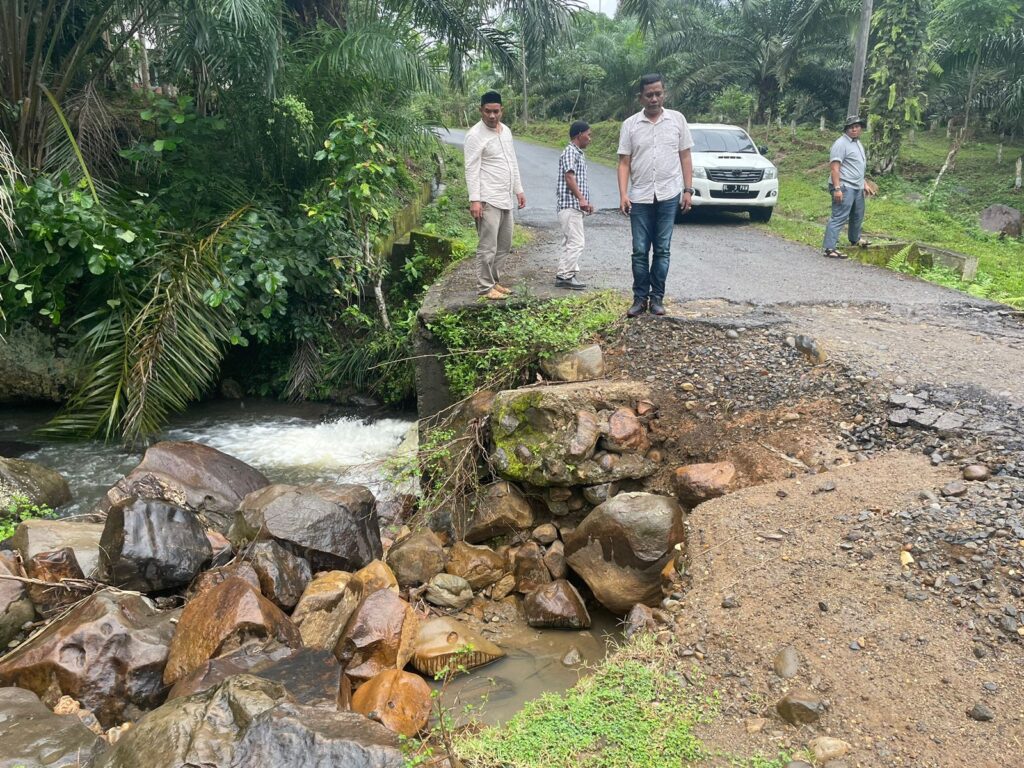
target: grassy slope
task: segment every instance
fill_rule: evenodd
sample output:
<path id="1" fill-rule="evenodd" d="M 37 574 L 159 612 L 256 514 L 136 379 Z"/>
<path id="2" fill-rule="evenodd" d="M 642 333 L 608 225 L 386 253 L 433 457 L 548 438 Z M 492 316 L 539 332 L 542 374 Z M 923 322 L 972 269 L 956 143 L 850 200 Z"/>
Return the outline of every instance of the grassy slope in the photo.
<path id="1" fill-rule="evenodd" d="M 898 175 L 879 178 L 880 195 L 869 202 L 864 231 L 870 237 L 921 242 L 979 257 L 979 272 L 972 284 L 963 283 L 947 272 L 937 269 L 921 276 L 979 296 L 1024 307 L 1024 241 L 1000 239 L 977 228 L 977 212 L 996 202 L 1020 208 L 1024 199 L 1012 192 L 1015 159 L 1024 153 L 1023 143 L 1005 144 L 1002 164 L 996 163 L 997 147 L 993 141 L 975 141 L 962 148 L 954 169 L 945 174 L 930 207 L 926 201 L 949 148 L 944 132 L 920 132 L 915 141 L 904 144 Z M 795 137 L 788 129 L 755 127 L 754 140 L 769 147 L 769 157 L 780 167 L 780 200 L 773 220 L 764 226 L 785 238 L 819 247 L 830 208 L 826 190 L 828 149 L 836 134 L 811 128 L 799 128 Z M 594 125 L 589 157 L 598 162 L 614 163 L 619 123 L 605 122 Z M 565 145 L 567 128 L 563 123 L 537 123 L 515 127 L 516 135 L 554 146 Z M 870 134 L 865 138 L 870 152 Z"/>

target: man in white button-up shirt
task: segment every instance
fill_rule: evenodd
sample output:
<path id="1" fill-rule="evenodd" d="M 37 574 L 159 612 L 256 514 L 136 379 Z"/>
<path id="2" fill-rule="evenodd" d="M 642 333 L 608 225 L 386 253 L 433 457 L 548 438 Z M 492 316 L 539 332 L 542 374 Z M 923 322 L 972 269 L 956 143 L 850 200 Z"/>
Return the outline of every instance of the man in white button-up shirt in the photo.
<path id="1" fill-rule="evenodd" d="M 655 315 L 665 315 L 663 302 L 670 259 L 671 236 L 677 210 L 690 211 L 693 190 L 691 149 L 694 143 L 686 120 L 681 113 L 664 108 L 665 90 L 662 75 L 648 74 L 640 78 L 639 99 L 644 109 L 622 122 L 618 149 L 618 182 L 621 212 L 630 216 L 633 243 L 632 262 L 634 302 L 627 312 L 628 317 L 637 317 L 648 309 Z M 653 246 L 653 259 L 649 256 Z"/>
<path id="2" fill-rule="evenodd" d="M 465 174 L 470 204 L 470 213 L 476 222 L 479 240 L 476 254 L 479 294 L 491 300 L 505 299 L 512 291 L 500 284 L 500 273 L 511 246 L 513 227 L 513 205 L 523 209 L 526 204 L 510 129 L 501 122 L 502 112 L 501 95 L 495 91 L 487 91 L 481 98 L 480 114 L 482 119 L 467 131 L 464 147 Z"/>

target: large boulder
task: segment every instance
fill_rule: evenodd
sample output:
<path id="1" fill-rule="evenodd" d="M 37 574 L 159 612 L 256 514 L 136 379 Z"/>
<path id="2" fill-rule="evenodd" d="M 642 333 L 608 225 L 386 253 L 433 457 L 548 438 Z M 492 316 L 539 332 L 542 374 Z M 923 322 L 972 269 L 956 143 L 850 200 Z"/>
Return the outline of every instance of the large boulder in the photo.
<path id="1" fill-rule="evenodd" d="M 433 677 L 441 673 L 453 674 L 461 667 L 467 670 L 487 664 L 505 656 L 505 652 L 497 645 L 457 620 L 447 617 L 436 617 L 420 624 L 415 640 L 415 651 L 411 660 L 415 669 L 423 674 Z"/>
<path id="2" fill-rule="evenodd" d="M 0 507 L 6 508 L 15 497 L 24 497 L 30 504 L 56 508 L 71 501 L 71 493 L 67 482 L 58 472 L 36 463 L 21 459 L 0 457 Z"/>
<path id="3" fill-rule="evenodd" d="M 1020 237 L 1022 232 L 1022 214 L 1020 210 L 1001 204 L 994 204 L 984 209 L 979 216 L 979 225 L 982 230 L 1002 234 L 1009 237 Z"/>
<path id="4" fill-rule="evenodd" d="M 240 504 L 228 536 L 237 549 L 255 539 L 274 539 L 309 561 L 314 571 L 333 569 L 351 571 L 361 568 L 383 554 L 374 497 L 368 489 L 359 485 L 323 483 L 305 486 L 272 485 L 250 494 Z"/>
<path id="5" fill-rule="evenodd" d="M 520 490 L 506 481 L 498 481 L 480 488 L 476 497 L 475 511 L 464 536 L 467 542 L 478 543 L 500 536 L 506 536 L 533 526 L 534 519 L 532 509 Z"/>
<path id="6" fill-rule="evenodd" d="M 177 611 L 160 612 L 144 597 L 104 590 L 93 595 L 0 660 L 0 685 L 14 685 L 31 690 L 52 707 L 61 695 L 71 696 L 94 713 L 103 727 L 110 727 L 159 705 L 167 691 L 162 680 Z"/>
<path id="7" fill-rule="evenodd" d="M 736 468 L 730 461 L 686 465 L 675 469 L 673 480 L 676 496 L 682 504 L 692 508 L 705 501 L 724 495 L 732 489 L 736 474 Z"/>
<path id="8" fill-rule="evenodd" d="M 234 676 L 214 688 L 170 701 L 144 717 L 125 733 L 110 750 L 93 764 L 92 768 L 141 768 L 145 766 L 183 768 L 187 766 L 230 766 L 242 735 L 256 717 L 287 698 L 287 692 L 280 684 L 243 674 Z M 253 767 L 285 764 L 253 762 L 242 764 Z M 297 768 L 301 763 L 291 763 Z"/>
<path id="9" fill-rule="evenodd" d="M 498 581 L 507 570 L 505 559 L 487 546 L 475 546 L 463 541 L 457 541 L 449 550 L 446 571 L 451 574 L 464 578 L 474 590 L 482 589 L 491 585 Z"/>
<path id="10" fill-rule="evenodd" d="M 262 593 L 279 607 L 286 611 L 292 610 L 298 602 L 311 578 L 311 570 L 308 562 L 303 558 L 295 555 L 274 541 L 260 541 L 250 545 L 248 554 L 250 562 L 258 577 Z"/>
<path id="11" fill-rule="evenodd" d="M 160 501 L 129 499 L 112 506 L 106 519 L 100 544 L 100 580 L 123 589 L 145 592 L 157 591 L 188 584 L 212 556 L 213 550 L 204 530 L 195 514 L 183 508 Z"/>
<path id="12" fill-rule="evenodd" d="M 300 766 L 307 768 L 400 768 L 407 764 L 396 733 L 358 713 L 349 711 L 338 712 L 287 703 L 282 703 L 256 717 L 249 726 L 237 747 L 230 768 L 252 768 L 256 766 Z"/>
<path id="13" fill-rule="evenodd" d="M 102 750 L 103 742 L 74 715 L 56 715 L 31 691 L 14 687 L 0 688 L 0 768 L 11 768 L 15 766 L 57 768 L 78 768 Z"/>
<path id="14" fill-rule="evenodd" d="M 245 496 L 269 483 L 262 473 L 241 461 L 211 447 L 193 442 L 164 441 L 155 444 L 147 450 L 140 464 L 108 491 L 105 500 L 98 506 L 104 510 L 133 498 L 156 500 L 187 509 L 197 515 L 205 526 L 224 533 L 230 524 L 237 506 Z"/>
<path id="15" fill-rule="evenodd" d="M 363 583 L 356 575 L 341 571 L 331 571 L 319 575 L 307 585 L 292 615 L 293 622 L 298 626 L 304 645 L 308 647 L 333 651 L 337 648 L 349 621 L 361 602 L 365 592 Z"/>
<path id="16" fill-rule="evenodd" d="M 50 552 L 70 547 L 74 551 L 76 559 L 85 577 L 95 577 L 99 562 L 100 543 L 104 525 L 99 523 L 89 523 L 60 520 L 35 519 L 21 522 L 8 542 L 11 548 L 20 552 L 22 559 L 26 562 L 43 552 Z"/>
<path id="17" fill-rule="evenodd" d="M 661 570 L 673 557 L 673 547 L 684 540 L 682 510 L 676 499 L 645 493 L 622 493 L 595 508 L 565 540 L 566 559 L 570 568 L 581 576 L 599 601 L 612 612 L 625 613 L 636 603 L 655 604 L 661 599 Z"/>
<path id="18" fill-rule="evenodd" d="M 401 669 L 407 664 L 413 653 L 415 640 L 420 621 L 414 609 L 390 589 L 381 589 L 366 596 L 350 621 L 342 642 L 338 648 L 340 660 L 345 664 L 347 675 L 357 682 L 368 680 L 386 669 Z"/>
<path id="19" fill-rule="evenodd" d="M 637 382 L 602 381 L 564 384 L 505 391 L 496 394 L 491 420 L 492 432 L 492 453 L 497 471 L 505 478 L 542 487 L 601 484 L 630 478 L 639 479 L 653 474 L 658 467 L 644 455 L 649 443 L 646 424 L 637 414 L 637 407 L 651 399 L 649 388 Z"/>
<path id="20" fill-rule="evenodd" d="M 387 670 L 380 673 L 357 689 L 351 700 L 351 710 L 373 718 L 392 731 L 407 737 L 413 737 L 426 727 L 433 701 L 430 686 L 418 675 L 398 670 Z"/>
<path id="21" fill-rule="evenodd" d="M 35 611 L 24 584 L 16 580 L 1 577 L 8 576 L 23 577 L 25 575 L 12 552 L 0 551 L 0 650 L 6 649 L 9 642 L 20 633 L 23 625 L 35 619 Z"/>
<path id="22" fill-rule="evenodd" d="M 523 605 L 527 621 L 530 626 L 540 628 L 556 628 L 581 630 L 590 628 L 591 619 L 583 601 L 576 589 L 567 580 L 559 579 L 537 589 L 525 597 Z"/>
<path id="23" fill-rule="evenodd" d="M 400 540 L 392 546 L 387 555 L 386 562 L 394 574 L 399 585 L 404 588 L 419 586 L 428 582 L 437 574 L 443 570 L 445 565 L 445 555 L 442 543 L 436 534 L 428 529 L 421 529 Z"/>
<path id="24" fill-rule="evenodd" d="M 256 639 L 265 643 L 277 642 L 296 649 L 302 645 L 299 631 L 286 615 L 249 583 L 237 578 L 229 578 L 188 601 L 182 613 L 170 649 L 163 678 L 169 685 L 195 670 L 211 658 L 233 651 L 245 641 Z"/>
<path id="25" fill-rule="evenodd" d="M 175 683 L 168 695 L 168 700 L 191 695 L 215 687 L 234 675 L 247 674 L 282 685 L 293 700 L 303 704 L 323 704 L 333 707 L 337 706 L 341 688 L 347 685 L 342 667 L 330 651 L 306 648 L 292 649 L 284 647 L 265 650 L 257 646 L 247 645 L 230 654 L 210 660 Z"/>

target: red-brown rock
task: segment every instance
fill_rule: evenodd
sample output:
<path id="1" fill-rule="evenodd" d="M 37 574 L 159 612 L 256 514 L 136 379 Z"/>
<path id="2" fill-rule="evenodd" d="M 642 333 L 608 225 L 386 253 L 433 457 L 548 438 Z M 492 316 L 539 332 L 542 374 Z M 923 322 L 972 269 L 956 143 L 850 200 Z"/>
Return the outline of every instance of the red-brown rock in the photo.
<path id="1" fill-rule="evenodd" d="M 613 412 L 608 421 L 608 430 L 602 441 L 602 447 L 606 450 L 620 454 L 628 453 L 643 454 L 649 449 L 650 443 L 645 425 L 640 420 L 632 409 L 627 407 L 620 407 Z"/>
<path id="2" fill-rule="evenodd" d="M 551 576 L 544 561 L 544 550 L 536 541 L 530 541 L 519 548 L 516 552 L 514 559 L 514 573 L 516 580 L 516 591 L 524 594 L 532 592 L 541 586 L 551 582 Z"/>
<path id="3" fill-rule="evenodd" d="M 705 501 L 724 495 L 730 490 L 735 479 L 736 470 L 732 462 L 720 462 L 689 465 L 680 467 L 674 473 L 673 481 L 677 497 L 681 503 L 691 508 Z"/>
<path id="4" fill-rule="evenodd" d="M 174 628 L 171 621 L 178 612 L 159 612 L 146 599 L 135 595 L 120 595 L 104 590 L 91 595 L 60 620 L 53 622 L 40 633 L 11 652 L 0 661 L 0 685 L 14 685 L 31 690 L 52 707 L 62 695 L 69 695 L 94 713 L 104 727 L 110 727 L 159 705 L 166 692 L 162 677 Z"/>
<path id="5" fill-rule="evenodd" d="M 465 534 L 465 540 L 470 543 L 479 543 L 501 535 L 508 535 L 532 527 L 534 518 L 532 510 L 528 502 L 519 489 L 506 481 L 498 481 L 480 489 L 477 497 L 475 514 Z"/>
<path id="6" fill-rule="evenodd" d="M 108 508 L 131 498 L 159 500 L 188 510 L 198 515 L 205 525 L 222 533 L 226 532 L 236 509 L 243 498 L 254 491 L 268 485 L 268 480 L 258 471 L 245 463 L 211 447 L 193 442 L 164 441 L 155 444 L 148 449 L 139 465 L 108 491 L 103 507 Z"/>
<path id="7" fill-rule="evenodd" d="M 488 547 L 482 545 L 475 546 L 459 540 L 453 545 L 448 554 L 447 572 L 465 579 L 474 590 L 482 589 L 496 582 L 505 573 L 506 569 L 504 558 Z"/>
<path id="8" fill-rule="evenodd" d="M 335 652 L 352 615 L 358 607 L 365 593 L 364 583 L 356 575 L 341 571 L 332 571 L 321 574 L 307 585 L 292 615 L 292 621 L 298 625 L 305 646 Z"/>
<path id="9" fill-rule="evenodd" d="M 229 578 L 186 603 L 173 639 L 163 679 L 169 685 L 198 668 L 209 659 L 235 650 L 242 640 L 257 638 L 269 641 L 275 640 L 289 647 L 296 648 L 302 645 L 298 628 L 271 602 L 265 598 L 250 584 L 238 578 Z"/>
<path id="10" fill-rule="evenodd" d="M 430 686 L 418 675 L 398 670 L 384 670 L 359 687 L 352 696 L 351 709 L 381 723 L 391 730 L 407 737 L 414 736 L 426 727 L 432 703 Z"/>
<path id="11" fill-rule="evenodd" d="M 394 574 L 399 585 L 404 588 L 419 586 L 426 583 L 445 568 L 445 554 L 441 542 L 435 533 L 428 529 L 422 529 L 407 536 L 396 543 L 388 552 L 386 562 Z"/>
<path id="12" fill-rule="evenodd" d="M 388 669 L 402 669 L 412 656 L 419 620 L 413 608 L 390 589 L 381 589 L 365 597 L 358 609 L 351 619 L 340 647 L 340 659 L 346 668 L 346 674 L 354 681 L 365 681 Z"/>
<path id="13" fill-rule="evenodd" d="M 40 553 L 29 559 L 25 564 L 26 573 L 30 578 L 51 583 L 54 587 L 30 583 L 27 587 L 29 596 L 37 611 L 44 617 L 52 616 L 84 598 L 91 590 L 83 585 L 75 587 L 70 584 L 61 584 L 62 580 L 83 580 L 84 576 L 72 548 L 67 547 L 54 551 Z"/>
<path id="14" fill-rule="evenodd" d="M 523 603 L 527 621 L 530 626 L 540 628 L 555 628 L 580 630 L 590 628 L 591 619 L 583 601 L 576 589 L 567 580 L 559 579 L 537 589 L 526 596 Z"/>

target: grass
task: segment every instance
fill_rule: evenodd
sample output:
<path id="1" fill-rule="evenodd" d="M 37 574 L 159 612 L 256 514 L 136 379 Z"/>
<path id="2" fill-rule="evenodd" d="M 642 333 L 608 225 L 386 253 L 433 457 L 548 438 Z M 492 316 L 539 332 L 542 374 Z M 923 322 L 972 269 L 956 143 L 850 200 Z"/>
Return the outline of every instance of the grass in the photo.
<path id="1" fill-rule="evenodd" d="M 997 138 L 988 137 L 969 142 L 961 150 L 954 169 L 945 174 L 930 204 L 928 196 L 950 147 L 944 132 L 919 131 L 914 141 L 905 142 L 896 174 L 877 179 L 880 194 L 869 201 L 864 232 L 869 238 L 919 242 L 977 257 L 980 265 L 976 278 L 968 284 L 943 270 L 918 271 L 918 276 L 981 297 L 1024 308 L 1024 242 L 981 231 L 978 225 L 978 213 L 994 202 L 1021 208 L 1024 198 L 1012 191 L 1015 159 L 1024 153 L 1024 142 L 1004 143 L 1002 163 L 997 162 Z M 826 191 L 828 150 L 837 132 L 819 132 L 816 127 L 800 127 L 794 136 L 788 128 L 756 126 L 752 134 L 757 143 L 769 147 L 769 158 L 780 168 L 780 198 L 771 223 L 760 225 L 787 239 L 819 248 L 831 205 Z M 601 122 L 592 127 L 593 142 L 586 152 L 593 161 L 615 163 L 619 123 Z M 565 125 L 547 122 L 515 127 L 516 135 L 559 148 L 567 142 Z M 870 153 L 870 134 L 865 134 L 865 141 Z"/>
<path id="2" fill-rule="evenodd" d="M 786 754 L 776 757 L 724 755 L 707 748 L 695 733 L 696 726 L 709 722 L 718 715 L 717 696 L 703 697 L 685 682 L 680 664 L 668 647 L 657 644 L 651 635 L 643 635 L 623 646 L 565 694 L 547 694 L 529 703 L 506 724 L 462 735 L 455 744 L 456 755 L 471 768 L 655 768 L 729 764 L 746 768 L 781 768 L 789 758 Z"/>

